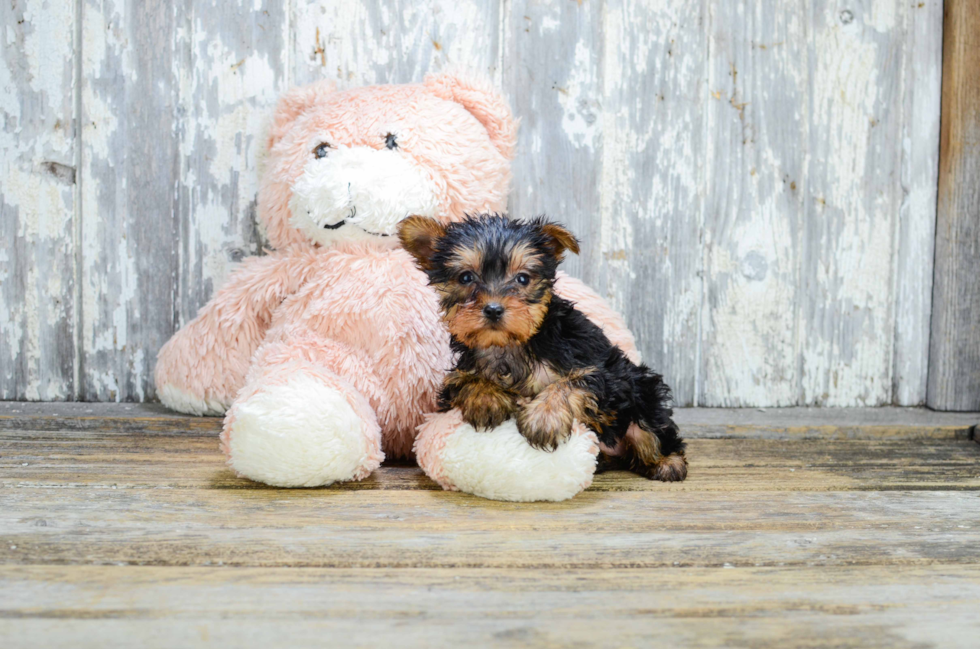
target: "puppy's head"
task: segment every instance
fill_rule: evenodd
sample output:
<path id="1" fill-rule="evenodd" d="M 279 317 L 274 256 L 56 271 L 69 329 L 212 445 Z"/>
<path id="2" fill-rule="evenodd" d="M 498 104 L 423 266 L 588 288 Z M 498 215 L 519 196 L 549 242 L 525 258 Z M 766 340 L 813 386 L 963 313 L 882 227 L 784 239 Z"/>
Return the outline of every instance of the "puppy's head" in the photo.
<path id="1" fill-rule="evenodd" d="M 578 240 L 563 227 L 540 217 L 529 221 L 513 221 L 498 215 L 482 215 L 445 226 L 432 218 L 413 216 L 400 222 L 398 234 L 403 246 L 416 260 L 440 295 L 444 318 L 450 331 L 461 343 L 472 349 L 523 344 L 537 332 L 548 310 L 556 270 L 566 250 L 579 253 Z"/>

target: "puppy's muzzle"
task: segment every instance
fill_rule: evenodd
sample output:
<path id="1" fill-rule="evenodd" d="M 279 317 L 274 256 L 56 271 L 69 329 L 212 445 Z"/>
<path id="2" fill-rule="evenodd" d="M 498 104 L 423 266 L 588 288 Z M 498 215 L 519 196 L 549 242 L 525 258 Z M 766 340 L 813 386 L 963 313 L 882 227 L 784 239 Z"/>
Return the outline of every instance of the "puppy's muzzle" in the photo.
<path id="1" fill-rule="evenodd" d="M 495 303 L 490 303 L 484 306 L 483 310 L 483 314 L 489 323 L 498 323 L 502 318 L 506 309 L 499 303 L 493 302 Z"/>

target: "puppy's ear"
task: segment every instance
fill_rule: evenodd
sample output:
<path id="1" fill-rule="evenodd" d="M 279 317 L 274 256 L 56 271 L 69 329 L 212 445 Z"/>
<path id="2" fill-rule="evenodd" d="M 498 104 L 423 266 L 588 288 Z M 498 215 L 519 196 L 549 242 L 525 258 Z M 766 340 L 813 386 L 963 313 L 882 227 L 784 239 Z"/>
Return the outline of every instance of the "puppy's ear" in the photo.
<path id="1" fill-rule="evenodd" d="M 577 238 L 570 232 L 562 226 L 552 222 L 541 220 L 537 226 L 544 236 L 547 245 L 556 258 L 562 258 L 566 250 L 570 251 L 577 255 L 580 251 L 579 242 Z"/>
<path id="2" fill-rule="evenodd" d="M 402 245 L 417 261 L 420 267 L 425 270 L 431 270 L 433 266 L 431 259 L 435 251 L 437 241 L 445 235 L 445 227 L 433 218 L 422 216 L 409 216 L 400 222 L 398 226 L 398 236 Z"/>

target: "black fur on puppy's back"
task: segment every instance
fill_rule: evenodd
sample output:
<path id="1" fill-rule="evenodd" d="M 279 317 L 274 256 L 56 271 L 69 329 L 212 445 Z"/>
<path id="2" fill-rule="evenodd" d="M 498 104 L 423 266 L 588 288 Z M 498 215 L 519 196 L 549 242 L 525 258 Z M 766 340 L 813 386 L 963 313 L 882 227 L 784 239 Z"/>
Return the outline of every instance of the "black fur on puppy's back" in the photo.
<path id="1" fill-rule="evenodd" d="M 554 295 L 547 313 L 538 332 L 527 342 L 527 350 L 534 359 L 544 362 L 564 372 L 574 369 L 596 368 L 583 379 L 595 396 L 599 413 L 613 414 L 613 417 L 601 417 L 600 442 L 612 448 L 625 436 L 630 424 L 634 421 L 644 430 L 659 437 L 661 454 L 683 453 L 685 445 L 671 419 L 670 389 L 660 376 L 644 365 L 637 365 L 630 361 L 620 349 L 611 343 L 599 326 L 592 322 L 569 301 Z"/>

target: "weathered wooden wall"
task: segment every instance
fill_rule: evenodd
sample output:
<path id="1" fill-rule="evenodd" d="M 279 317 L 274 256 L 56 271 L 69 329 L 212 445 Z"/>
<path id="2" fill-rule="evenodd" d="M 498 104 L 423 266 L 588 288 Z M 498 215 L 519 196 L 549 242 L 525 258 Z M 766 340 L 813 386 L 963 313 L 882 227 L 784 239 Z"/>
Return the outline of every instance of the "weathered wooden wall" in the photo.
<path id="1" fill-rule="evenodd" d="M 936 248 L 936 264 L 929 378 L 927 403 L 930 407 L 947 410 L 980 410 L 980 13 L 973 0 L 947 0 L 944 32 L 941 152 Z"/>
<path id="2" fill-rule="evenodd" d="M 511 207 L 513 214 L 547 213 L 565 220 L 587 241 L 582 256 L 568 264 L 626 314 L 648 361 L 668 375 L 680 404 L 748 406 L 919 404 L 926 398 L 939 133 L 943 2 L 795 0 L 550 0 L 345 0 L 311 1 L 13 0 L 2 5 L 0 233 L 0 399 L 152 400 L 152 363 L 158 347 L 205 302 L 239 258 L 260 251 L 263 242 L 254 224 L 257 132 L 276 96 L 291 85 L 330 76 L 343 85 L 419 81 L 425 73 L 452 65 L 484 71 L 502 86 L 523 123 Z"/>

